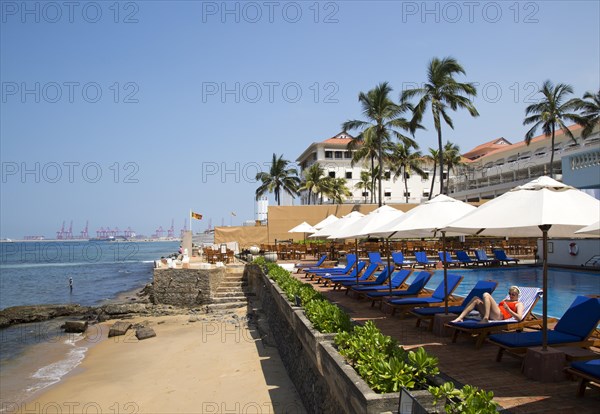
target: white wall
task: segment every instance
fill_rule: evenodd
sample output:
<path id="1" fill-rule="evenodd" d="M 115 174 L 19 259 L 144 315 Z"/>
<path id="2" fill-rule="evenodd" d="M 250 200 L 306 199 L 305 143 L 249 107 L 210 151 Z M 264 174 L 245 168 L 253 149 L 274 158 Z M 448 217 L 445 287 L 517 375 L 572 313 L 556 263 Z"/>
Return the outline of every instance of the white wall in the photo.
<path id="1" fill-rule="evenodd" d="M 575 266 L 581 266 L 594 255 L 600 255 L 600 239 L 549 239 L 549 244 L 548 263 L 553 264 Z M 575 257 L 569 253 L 570 249 L 570 243 L 576 243 L 578 253 Z M 538 255 L 541 262 L 542 254 L 542 240 L 538 238 Z"/>

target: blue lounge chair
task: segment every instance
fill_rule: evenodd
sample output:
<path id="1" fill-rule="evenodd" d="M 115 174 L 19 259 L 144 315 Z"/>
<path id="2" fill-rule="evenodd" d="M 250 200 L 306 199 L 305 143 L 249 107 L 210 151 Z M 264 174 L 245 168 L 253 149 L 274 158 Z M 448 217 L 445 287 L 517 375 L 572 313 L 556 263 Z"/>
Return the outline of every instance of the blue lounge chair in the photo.
<path id="1" fill-rule="evenodd" d="M 444 259 L 444 252 L 442 251 L 441 251 L 437 253 L 439 257 L 441 262 L 443 263 L 444 261 L 447 263 L 447 266 L 458 266 L 460 263 L 454 260 L 453 259 L 450 252 L 445 252 L 445 260 Z"/>
<path id="2" fill-rule="evenodd" d="M 391 279 L 392 289 L 399 289 L 405 282 L 408 278 L 411 272 L 409 269 L 401 269 L 391 274 Z M 387 290 L 389 294 L 389 283 L 379 283 L 381 284 L 376 284 L 361 286 L 350 286 L 351 290 L 355 292 L 365 294 L 369 292 L 374 292 Z"/>
<path id="3" fill-rule="evenodd" d="M 476 349 L 481 347 L 485 339 L 489 334 L 506 330 L 515 330 L 530 326 L 536 325 L 541 327 L 542 320 L 537 318 L 532 314 L 532 310 L 542 294 L 542 290 L 538 288 L 528 287 L 518 287 L 521 293 L 519 299 L 523 305 L 523 314 L 520 320 L 512 318 L 501 320 L 491 320 L 486 323 L 481 323 L 480 319 L 467 318 L 460 322 L 449 322 L 445 324 L 446 327 L 454 329 L 454 333 L 452 342 L 456 342 L 459 333 L 463 332 L 476 337 Z M 506 295 L 505 300 L 510 299 Z"/>
<path id="4" fill-rule="evenodd" d="M 316 263 L 299 263 L 295 264 L 295 268 L 296 268 L 298 273 L 301 269 L 315 268 L 318 268 L 324 263 L 327 258 L 327 254 L 323 254 L 318 260 Z"/>
<path id="5" fill-rule="evenodd" d="M 468 266 L 478 264 L 476 265 L 483 264 L 477 259 L 473 260 L 465 251 L 461 250 L 460 250 L 455 251 L 455 252 L 457 259 L 460 263 L 461 264 L 465 265 L 465 267 Z"/>
<path id="6" fill-rule="evenodd" d="M 449 273 L 447 275 L 447 287 L 448 291 L 447 296 L 444 294 L 445 290 L 445 283 L 443 279 L 430 296 L 422 296 L 411 298 L 389 299 L 386 303 L 392 307 L 392 315 L 395 315 L 396 310 L 400 309 L 402 315 L 409 310 L 418 307 L 444 306 L 446 297 L 450 298 L 455 289 L 456 289 L 463 279 L 463 276 Z"/>
<path id="7" fill-rule="evenodd" d="M 408 260 L 405 259 L 403 253 L 399 251 L 397 252 L 392 252 L 392 257 L 394 264 L 401 267 L 404 266 L 412 266 L 415 262 Z"/>
<path id="8" fill-rule="evenodd" d="M 484 249 L 476 249 L 475 252 L 476 257 L 478 262 L 483 264 L 486 265 L 492 265 L 500 263 L 497 260 L 488 258 L 487 254 Z"/>
<path id="9" fill-rule="evenodd" d="M 580 379 L 577 394 L 578 397 L 583 397 L 585 393 L 586 385 L 590 383 L 600 384 L 600 359 L 593 359 L 593 360 L 573 362 L 570 367 L 566 369 L 567 372 Z"/>
<path id="10" fill-rule="evenodd" d="M 493 293 L 496 288 L 498 283 L 494 281 L 478 281 L 469 293 L 459 305 L 448 306 L 448 313 L 456 314 L 460 314 L 471 301 L 475 297 L 482 297 L 484 293 Z M 429 322 L 428 326 L 428 330 L 432 330 L 434 326 L 432 322 L 436 314 L 445 314 L 445 308 L 435 307 L 424 307 L 422 308 L 415 308 L 410 312 L 417 317 L 417 321 L 416 326 L 419 327 L 422 320 L 425 320 Z"/>
<path id="11" fill-rule="evenodd" d="M 370 263 L 383 264 L 383 261 L 379 252 L 368 252 L 368 256 L 369 260 Z"/>
<path id="12" fill-rule="evenodd" d="M 332 274 L 340 274 L 338 275 L 348 274 L 355 265 L 356 263 L 356 256 L 353 254 L 349 254 L 347 257 L 347 265 L 344 267 L 322 268 L 316 268 L 304 269 L 305 277 L 309 277 L 312 279 L 316 276 L 327 273 Z"/>
<path id="13" fill-rule="evenodd" d="M 577 296 L 573 302 L 553 329 L 547 330 L 547 344 L 551 346 L 569 346 L 588 347 L 593 345 L 593 342 L 588 340 L 591 334 L 595 331 L 597 326 L 600 321 L 600 298 L 593 298 L 585 296 Z M 525 353 L 528 347 L 542 346 L 542 331 L 534 332 L 517 332 L 501 333 L 492 335 L 488 338 L 489 342 L 499 346 L 499 349 L 496 360 L 500 361 L 504 352 L 508 352 L 514 355 Z"/>
<path id="14" fill-rule="evenodd" d="M 343 276 L 333 275 L 330 277 L 325 277 L 325 281 L 324 286 L 327 286 L 330 282 L 334 290 L 335 290 L 339 283 L 343 281 L 350 281 L 354 280 L 355 284 L 357 279 L 356 276 L 352 277 L 343 275 Z M 378 268 L 378 264 L 370 263 L 366 268 L 362 274 L 358 279 L 360 281 L 366 281 L 371 279 L 375 273 Z"/>
<path id="15" fill-rule="evenodd" d="M 386 266 L 383 271 L 380 272 L 374 280 L 370 280 L 360 281 L 357 285 L 356 279 L 352 280 L 348 279 L 348 280 L 339 282 L 339 288 L 344 287 L 346 288 L 346 295 L 352 286 L 370 286 L 382 284 L 387 280 L 388 280 L 388 276 L 389 268 Z M 391 271 L 394 272 L 394 267 L 395 266 L 391 265 Z"/>
<path id="16" fill-rule="evenodd" d="M 435 263 L 429 261 L 425 252 L 421 251 L 422 252 L 415 252 L 415 256 L 416 262 L 413 266 L 414 267 L 419 266 L 423 266 L 424 268 L 429 267 L 434 267 Z"/>
<path id="17" fill-rule="evenodd" d="M 493 253 L 496 259 L 497 260 L 501 263 L 507 264 L 508 266 L 509 262 L 513 262 L 518 265 L 519 259 L 508 257 L 507 256 L 504 250 L 500 249 L 495 249 L 494 248 Z"/>
<path id="18" fill-rule="evenodd" d="M 431 272 L 423 270 L 418 273 L 413 281 L 406 290 L 393 290 L 390 295 L 389 290 L 373 292 L 367 294 L 367 297 L 372 300 L 371 307 L 379 300 L 381 309 L 384 299 L 392 298 L 409 297 L 417 296 L 421 293 L 432 276 Z"/>
<path id="19" fill-rule="evenodd" d="M 339 277 L 355 278 L 361 274 L 367 264 L 363 261 L 359 261 L 355 267 L 354 267 L 350 273 L 346 274 L 333 274 L 327 273 L 315 275 L 317 283 L 319 283 L 322 281 L 326 281 L 332 278 Z"/>

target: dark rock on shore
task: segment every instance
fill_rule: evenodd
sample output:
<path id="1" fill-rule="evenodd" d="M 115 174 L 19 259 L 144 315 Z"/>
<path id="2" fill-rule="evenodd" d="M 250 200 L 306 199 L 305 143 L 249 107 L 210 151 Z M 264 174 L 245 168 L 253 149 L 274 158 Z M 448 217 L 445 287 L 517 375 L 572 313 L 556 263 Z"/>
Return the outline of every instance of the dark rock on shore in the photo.
<path id="1" fill-rule="evenodd" d="M 81 333 L 85 332 L 88 326 L 88 322 L 86 321 L 67 321 L 64 325 L 64 329 L 66 333 Z"/>
<path id="2" fill-rule="evenodd" d="M 15 324 L 45 321 L 54 318 L 64 316 L 69 316 L 84 315 L 93 311 L 93 308 L 81 306 L 76 304 L 50 304 L 46 305 L 24 306 L 11 307 L 0 311 L 0 328 L 4 328 Z"/>

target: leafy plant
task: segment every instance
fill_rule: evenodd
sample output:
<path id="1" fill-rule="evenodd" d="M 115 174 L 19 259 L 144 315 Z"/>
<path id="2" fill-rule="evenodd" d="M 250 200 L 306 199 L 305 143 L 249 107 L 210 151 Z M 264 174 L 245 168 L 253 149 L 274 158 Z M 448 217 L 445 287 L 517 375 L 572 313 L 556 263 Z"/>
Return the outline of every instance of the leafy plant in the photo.
<path id="1" fill-rule="evenodd" d="M 305 312 L 307 317 L 318 331 L 325 333 L 337 333 L 351 330 L 352 324 L 348 315 L 337 306 L 324 299 L 318 299 L 316 300 L 311 300 L 305 304 Z"/>
<path id="2" fill-rule="evenodd" d="M 372 321 L 367 321 L 364 326 L 356 326 L 352 332 L 338 334 L 335 339 L 340 354 L 344 356 L 373 390 L 377 392 L 398 392 L 401 387 L 412 388 L 425 386 L 427 377 L 438 373 L 437 364 L 437 359 L 428 355 L 423 348 L 413 351 L 406 352 L 393 338 L 382 334 Z"/>
<path id="3" fill-rule="evenodd" d="M 438 387 L 429 387 L 429 391 L 434 397 L 434 402 L 444 399 L 446 400 L 445 409 L 446 413 L 451 414 L 488 414 L 497 413 L 498 405 L 493 399 L 494 394 L 466 384 L 461 390 L 456 390 L 453 383 L 448 382 Z"/>

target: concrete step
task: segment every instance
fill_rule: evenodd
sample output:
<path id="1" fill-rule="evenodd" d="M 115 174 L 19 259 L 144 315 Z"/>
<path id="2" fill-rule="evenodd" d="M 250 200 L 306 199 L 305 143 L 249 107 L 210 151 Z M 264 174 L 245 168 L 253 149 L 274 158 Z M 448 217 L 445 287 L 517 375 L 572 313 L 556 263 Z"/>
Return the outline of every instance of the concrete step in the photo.
<path id="1" fill-rule="evenodd" d="M 251 296 L 255 296 L 255 294 L 251 292 L 247 292 L 238 290 L 233 290 L 229 291 L 218 291 L 214 293 L 214 297 L 216 298 L 221 297 L 244 296 L 244 297 Z"/>
<path id="2" fill-rule="evenodd" d="M 246 302 L 246 297 L 244 296 L 232 296 L 230 297 L 214 297 L 214 303 L 217 304 L 225 303 L 238 302 Z"/>
<path id="3" fill-rule="evenodd" d="M 245 307 L 248 305 L 247 301 L 240 301 L 236 302 L 220 303 L 215 303 L 207 305 L 207 309 L 215 311 L 216 310 L 235 309 L 238 308 Z"/>

